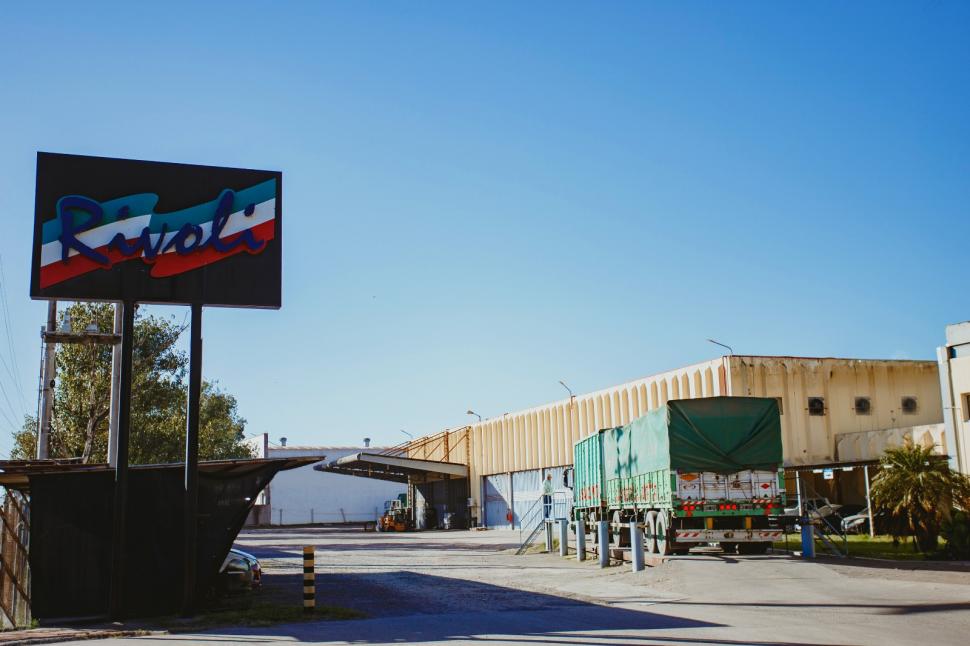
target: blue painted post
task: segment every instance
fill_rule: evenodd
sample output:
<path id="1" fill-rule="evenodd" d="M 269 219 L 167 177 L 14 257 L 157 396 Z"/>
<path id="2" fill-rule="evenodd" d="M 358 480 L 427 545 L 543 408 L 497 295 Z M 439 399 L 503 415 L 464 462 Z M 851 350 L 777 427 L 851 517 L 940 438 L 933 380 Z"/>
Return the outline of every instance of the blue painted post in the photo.
<path id="1" fill-rule="evenodd" d="M 609 565 L 609 525 L 608 521 L 602 520 L 597 522 L 598 549 L 599 565 L 604 568 Z"/>
<path id="2" fill-rule="evenodd" d="M 568 520 L 564 519 L 558 519 L 559 531 L 559 552 L 560 556 L 565 557 L 568 555 Z"/>
<path id="3" fill-rule="evenodd" d="M 634 517 L 630 523 L 631 558 L 632 562 L 632 571 L 637 572 L 641 571 L 645 568 L 644 561 L 643 531 Z"/>
<path id="4" fill-rule="evenodd" d="M 802 558 L 815 558 L 814 531 L 814 526 L 806 519 L 802 520 L 806 522 L 801 523 L 801 536 Z"/>
<path id="5" fill-rule="evenodd" d="M 585 546 L 586 536 L 586 530 L 585 521 L 576 520 L 576 539 L 577 561 L 586 561 L 586 550 Z"/>

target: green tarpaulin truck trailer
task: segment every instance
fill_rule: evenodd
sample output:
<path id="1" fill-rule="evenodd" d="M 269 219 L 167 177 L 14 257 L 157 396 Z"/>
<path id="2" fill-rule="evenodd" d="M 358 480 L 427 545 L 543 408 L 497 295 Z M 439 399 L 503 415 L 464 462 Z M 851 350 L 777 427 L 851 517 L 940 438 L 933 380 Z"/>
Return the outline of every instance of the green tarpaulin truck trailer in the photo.
<path id="1" fill-rule="evenodd" d="M 785 503 L 781 431 L 778 403 L 774 398 L 736 397 L 714 397 L 671 401 L 624 426 L 599 431 L 574 444 L 574 514 L 579 526 L 595 532 L 595 522 L 606 519 L 613 523 L 612 536 L 617 546 L 626 542 L 630 535 L 620 527 L 629 522 L 643 523 L 646 553 L 684 552 L 699 544 L 718 543 L 727 551 L 762 554 L 782 530 L 770 528 L 770 517 L 783 514 Z"/>

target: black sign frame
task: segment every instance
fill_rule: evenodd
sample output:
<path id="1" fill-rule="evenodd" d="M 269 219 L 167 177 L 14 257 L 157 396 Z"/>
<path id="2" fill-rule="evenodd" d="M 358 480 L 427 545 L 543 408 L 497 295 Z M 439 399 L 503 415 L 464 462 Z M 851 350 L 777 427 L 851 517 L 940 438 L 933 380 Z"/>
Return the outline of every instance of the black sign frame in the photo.
<path id="1" fill-rule="evenodd" d="M 273 171 L 38 152 L 30 298 L 45 300 L 104 301 L 280 309 L 282 302 L 282 172 Z"/>

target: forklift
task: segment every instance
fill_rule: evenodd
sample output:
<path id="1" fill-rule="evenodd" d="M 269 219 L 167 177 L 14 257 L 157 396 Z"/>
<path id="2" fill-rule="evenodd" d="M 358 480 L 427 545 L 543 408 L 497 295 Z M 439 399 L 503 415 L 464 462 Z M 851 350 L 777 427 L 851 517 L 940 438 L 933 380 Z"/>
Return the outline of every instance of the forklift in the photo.
<path id="1" fill-rule="evenodd" d="M 403 532 L 413 529 L 413 524 L 411 520 L 411 511 L 407 493 L 401 493 L 396 499 L 385 501 L 384 512 L 377 524 L 377 531 L 389 531 Z"/>

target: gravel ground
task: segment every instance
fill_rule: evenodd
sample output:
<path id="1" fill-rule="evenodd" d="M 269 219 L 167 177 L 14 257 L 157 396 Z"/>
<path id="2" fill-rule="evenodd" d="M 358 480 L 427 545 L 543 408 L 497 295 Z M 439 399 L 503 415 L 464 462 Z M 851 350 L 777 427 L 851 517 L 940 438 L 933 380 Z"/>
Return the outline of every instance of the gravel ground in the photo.
<path id="1" fill-rule="evenodd" d="M 252 530 L 241 533 L 237 545 L 259 557 L 264 567 L 264 600 L 300 604 L 303 545 L 316 545 L 317 602 L 362 610 L 369 617 L 361 620 L 280 625 L 268 628 L 224 629 L 196 635 L 142 638 L 138 641 L 302 643 L 423 644 L 481 643 L 500 644 L 749 644 L 789 646 L 796 644 L 965 644 L 970 633 L 970 574 L 947 565 L 914 569 L 876 562 L 805 561 L 781 555 L 730 557 L 712 553 L 679 557 L 640 573 L 630 572 L 628 564 L 607 568 L 547 554 L 513 555 L 517 533 L 502 531 L 389 534 L 365 533 L 358 529 L 309 528 Z"/>

